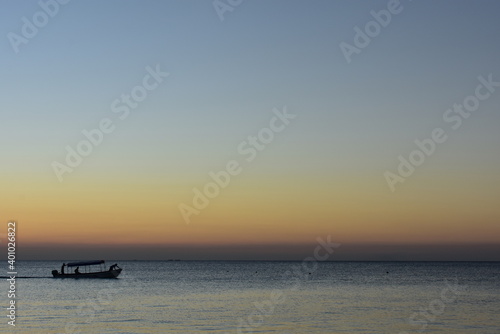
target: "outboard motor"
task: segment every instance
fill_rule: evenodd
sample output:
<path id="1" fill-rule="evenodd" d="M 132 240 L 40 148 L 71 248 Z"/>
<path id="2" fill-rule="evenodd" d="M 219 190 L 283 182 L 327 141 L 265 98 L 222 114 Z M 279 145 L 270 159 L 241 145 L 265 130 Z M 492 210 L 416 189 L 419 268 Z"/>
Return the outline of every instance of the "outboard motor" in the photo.
<path id="1" fill-rule="evenodd" d="M 54 278 L 55 277 L 58 275 L 58 271 L 56 270 L 52 270 L 52 274 Z"/>

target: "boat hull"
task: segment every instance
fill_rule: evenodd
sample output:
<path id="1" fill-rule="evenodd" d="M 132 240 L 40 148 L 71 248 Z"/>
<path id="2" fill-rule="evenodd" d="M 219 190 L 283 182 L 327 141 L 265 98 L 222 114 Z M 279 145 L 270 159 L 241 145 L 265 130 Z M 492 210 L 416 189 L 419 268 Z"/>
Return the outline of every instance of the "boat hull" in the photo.
<path id="1" fill-rule="evenodd" d="M 102 272 L 84 273 L 75 274 L 75 273 L 62 274 L 55 271 L 52 272 L 54 278 L 117 278 L 121 272 L 123 270 L 120 268 L 118 269 L 110 270 Z"/>

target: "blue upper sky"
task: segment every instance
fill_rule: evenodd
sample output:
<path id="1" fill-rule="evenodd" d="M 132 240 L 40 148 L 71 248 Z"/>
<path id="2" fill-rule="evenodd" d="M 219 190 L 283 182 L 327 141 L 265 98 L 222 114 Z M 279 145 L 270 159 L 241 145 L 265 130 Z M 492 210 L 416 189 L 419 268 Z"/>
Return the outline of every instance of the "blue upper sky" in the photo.
<path id="1" fill-rule="evenodd" d="M 30 20 L 41 9 L 37 1 L 10 1 L 0 4 L 1 57 L 0 68 L 1 82 L 0 137 L 7 169 L 27 169 L 50 174 L 50 162 L 64 157 L 64 145 L 75 145 L 81 138 L 80 130 L 95 126 L 102 117 L 116 117 L 110 110 L 111 102 L 141 82 L 146 66 L 159 65 L 171 75 L 124 121 L 118 124 L 115 133 L 102 147 L 101 162 L 134 164 L 135 159 L 152 159 L 160 172 L 166 168 L 194 168 L 193 173 L 199 173 L 223 161 L 245 137 L 265 125 L 273 107 L 286 106 L 301 117 L 294 130 L 282 136 L 289 144 L 280 149 L 281 158 L 274 163 L 292 168 L 319 170 L 326 175 L 334 168 L 347 169 L 369 167 L 375 174 L 394 167 L 398 155 L 412 149 L 414 139 L 428 135 L 433 128 L 441 125 L 444 111 L 474 91 L 478 76 L 493 73 L 494 78 L 500 79 L 499 3 L 495 1 L 401 1 L 402 10 L 348 65 L 339 46 L 342 41 L 353 45 L 354 26 L 362 27 L 373 18 L 369 11 L 387 9 L 387 1 L 349 1 L 249 0 L 225 13 L 221 22 L 211 1 L 70 1 L 27 43 L 19 46 L 20 52 L 15 54 L 7 37 L 10 31 L 20 35 L 24 16 Z M 448 143 L 450 152 L 465 150 L 470 154 L 497 155 L 498 99 L 489 99 L 454 142 Z"/>

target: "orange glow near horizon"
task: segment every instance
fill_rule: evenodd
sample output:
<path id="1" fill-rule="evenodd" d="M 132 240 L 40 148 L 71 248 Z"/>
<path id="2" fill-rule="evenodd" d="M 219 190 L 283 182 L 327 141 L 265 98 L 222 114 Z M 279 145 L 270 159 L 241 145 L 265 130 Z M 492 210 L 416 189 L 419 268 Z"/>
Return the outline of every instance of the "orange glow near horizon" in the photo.
<path id="1" fill-rule="evenodd" d="M 367 180 L 352 179 L 322 182 L 316 178 L 288 181 L 284 178 L 266 178 L 265 182 L 242 176 L 221 192 L 220 196 L 211 200 L 210 205 L 197 216 L 193 215 L 191 224 L 184 223 L 177 207 L 182 199 L 188 204 L 192 197 L 191 189 L 180 186 L 157 185 L 153 182 L 115 184 L 102 182 L 94 183 L 83 180 L 62 184 L 47 182 L 17 184 L 18 194 L 3 195 L 2 201 L 19 223 L 18 239 L 27 244 L 42 243 L 115 244 L 155 245 L 160 244 L 236 245 L 241 244 L 308 244 L 319 236 L 330 234 L 342 243 L 378 243 L 397 244 L 499 243 L 500 227 L 496 223 L 499 219 L 493 197 L 460 204 L 471 199 L 437 191 L 394 195 L 386 191 L 382 192 L 378 183 L 371 183 Z"/>

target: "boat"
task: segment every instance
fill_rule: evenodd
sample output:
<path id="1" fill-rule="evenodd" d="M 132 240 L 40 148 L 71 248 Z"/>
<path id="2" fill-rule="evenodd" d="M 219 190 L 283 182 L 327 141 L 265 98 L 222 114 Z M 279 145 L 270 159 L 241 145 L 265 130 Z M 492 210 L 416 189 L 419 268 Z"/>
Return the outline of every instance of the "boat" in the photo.
<path id="1" fill-rule="evenodd" d="M 86 261 L 67 263 L 63 263 L 60 272 L 56 270 L 52 270 L 52 274 L 54 278 L 117 278 L 123 269 L 116 264 L 111 265 L 107 271 L 104 260 L 98 260 L 96 261 Z M 65 267 L 67 267 L 67 272 L 65 272 Z"/>

